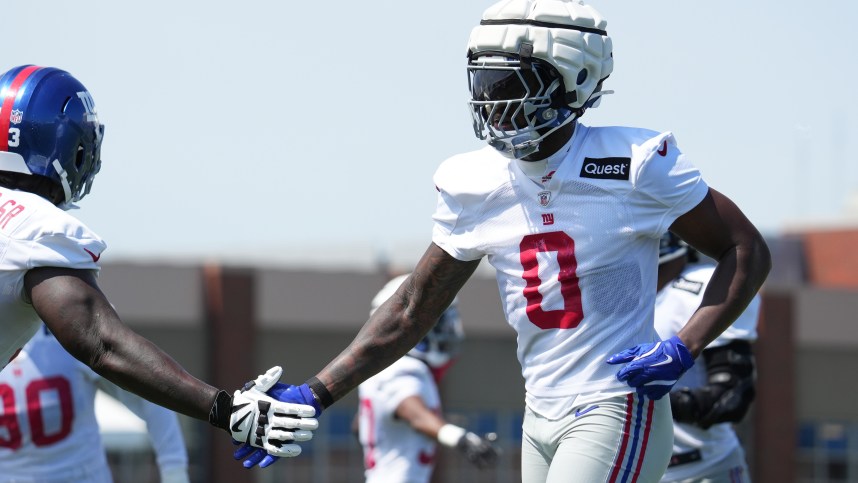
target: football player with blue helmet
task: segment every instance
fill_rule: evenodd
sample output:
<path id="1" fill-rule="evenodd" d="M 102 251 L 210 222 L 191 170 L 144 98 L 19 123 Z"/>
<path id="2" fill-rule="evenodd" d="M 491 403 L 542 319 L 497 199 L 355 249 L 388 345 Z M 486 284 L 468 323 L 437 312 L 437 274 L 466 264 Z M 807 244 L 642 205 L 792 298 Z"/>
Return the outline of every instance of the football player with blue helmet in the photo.
<path id="1" fill-rule="evenodd" d="M 372 316 L 349 346 L 303 386 L 326 407 L 410 351 L 431 328 L 484 258 L 494 267 L 506 320 L 518 334 L 518 355 L 526 390 L 521 463 L 523 483 L 583 481 L 659 481 L 670 459 L 673 433 L 669 399 L 664 397 L 701 352 L 742 313 L 762 285 L 771 266 L 765 239 L 732 201 L 709 186 L 670 133 L 623 126 L 587 126 L 581 121 L 587 110 L 595 108 L 613 71 L 614 51 L 604 16 L 579 0 L 502 0 L 489 7 L 471 33 L 465 50 L 475 134 L 489 143 L 485 148 L 453 156 L 440 164 L 433 179 L 438 195 L 431 243 L 411 275 Z M 653 326 L 659 238 L 670 229 L 718 264 L 699 309 L 677 334 L 661 340 Z"/>
<path id="2" fill-rule="evenodd" d="M 58 68 L 25 65 L 13 68 L 0 75 L 0 283 L 4 288 L 0 298 L 0 368 L 5 367 L 42 325 L 42 320 L 66 350 L 106 379 L 157 404 L 198 419 L 207 420 L 236 439 L 280 456 L 296 456 L 301 450 L 295 442 L 309 439 L 317 425 L 313 406 L 283 403 L 264 393 L 278 381 L 282 370 L 277 366 L 233 393 L 217 389 L 190 375 L 163 351 L 125 326 L 97 284 L 98 262 L 107 245 L 99 236 L 65 210 L 88 194 L 101 167 L 101 148 L 104 134 L 91 93 L 74 76 Z"/>
<path id="3" fill-rule="evenodd" d="M 455 298 L 428 333 L 403 357 L 359 386 L 358 432 L 364 455 L 366 482 L 371 483 L 401 481 L 429 483 L 435 465 L 436 443 L 459 450 L 472 463 L 482 469 L 497 463 L 497 451 L 490 438 L 485 438 L 447 421 L 443 418 L 438 384 L 457 356 L 464 337 L 457 301 Z M 408 276 L 402 275 L 390 280 L 373 299 L 370 315 L 390 297 Z"/>

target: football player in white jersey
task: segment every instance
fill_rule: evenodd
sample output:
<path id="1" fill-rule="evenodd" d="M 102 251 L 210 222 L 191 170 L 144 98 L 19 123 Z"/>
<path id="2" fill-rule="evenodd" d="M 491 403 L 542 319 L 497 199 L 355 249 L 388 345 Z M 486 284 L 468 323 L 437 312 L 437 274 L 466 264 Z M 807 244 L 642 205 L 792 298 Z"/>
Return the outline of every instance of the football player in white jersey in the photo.
<path id="1" fill-rule="evenodd" d="M 52 483 L 109 483 L 113 481 L 96 419 L 95 406 L 96 393 L 99 388 L 123 403 L 145 422 L 155 451 L 161 483 L 189 483 L 187 453 L 176 413 L 119 388 L 103 378 L 65 351 L 45 327 L 36 334 L 0 374 L 0 393 L 3 397 L 3 425 L 5 438 L 0 438 L 0 483 L 27 482 Z"/>
<path id="2" fill-rule="evenodd" d="M 76 78 L 58 68 L 24 65 L 0 74 L 0 287 L 0 368 L 5 367 L 42 325 L 42 321 L 69 353 L 115 384 L 160 405 L 198 419 L 206 420 L 229 433 L 233 438 L 280 456 L 295 456 L 301 449 L 295 442 L 309 439 L 317 425 L 314 406 L 282 403 L 264 393 L 280 378 L 282 370 L 277 366 L 231 394 L 191 376 L 167 354 L 123 324 L 97 283 L 98 261 L 107 245 L 102 239 L 66 210 L 88 193 L 101 164 L 100 151 L 105 126 L 99 123 L 92 96 Z"/>
<path id="3" fill-rule="evenodd" d="M 423 339 L 403 357 L 359 386 L 359 406 L 358 417 L 359 439 L 363 448 L 366 483 L 429 483 L 434 467 L 437 442 L 460 451 L 472 463 L 481 469 L 496 465 L 498 454 L 491 441 L 445 420 L 442 414 L 440 397 L 437 384 L 452 364 L 464 337 L 457 304 L 455 299 Z M 370 314 L 391 296 L 408 276 L 402 275 L 390 280 L 373 299 Z"/>
<path id="4" fill-rule="evenodd" d="M 671 456 L 672 428 L 669 399 L 663 397 L 700 352 L 739 316 L 760 288 L 770 269 L 770 254 L 762 236 L 734 203 L 704 182 L 671 133 L 624 127 L 588 127 L 579 121 L 585 110 L 596 106 L 614 63 L 605 19 L 594 9 L 575 0 L 504 0 L 488 8 L 470 36 L 467 47 L 467 67 L 475 132 L 490 144 L 483 149 L 455 156 L 442 163 L 433 177 L 438 193 L 432 242 L 409 278 L 370 318 L 351 344 L 322 370 L 301 386 L 328 406 L 410 350 L 434 324 L 484 258 L 494 267 L 506 320 L 518 333 L 518 354 L 526 387 L 522 455 L 523 482 L 659 482 Z M 659 239 L 669 228 L 718 264 L 699 309 L 677 335 L 661 341 L 653 326 Z"/>
<path id="5" fill-rule="evenodd" d="M 756 327 L 760 309 L 760 299 L 757 295 L 742 314 L 717 338 L 704 349 L 693 367 L 683 374 L 669 395 L 674 419 L 674 434 L 673 455 L 662 481 L 674 483 L 750 483 L 750 477 L 743 450 L 731 423 L 737 423 L 745 416 L 755 395 L 755 376 L 752 344 L 757 338 Z M 715 266 L 707 262 L 699 262 L 695 252 L 673 234 L 667 233 L 662 238 L 659 255 L 658 286 L 655 307 L 655 327 L 661 338 L 667 339 L 679 332 L 700 305 Z"/>

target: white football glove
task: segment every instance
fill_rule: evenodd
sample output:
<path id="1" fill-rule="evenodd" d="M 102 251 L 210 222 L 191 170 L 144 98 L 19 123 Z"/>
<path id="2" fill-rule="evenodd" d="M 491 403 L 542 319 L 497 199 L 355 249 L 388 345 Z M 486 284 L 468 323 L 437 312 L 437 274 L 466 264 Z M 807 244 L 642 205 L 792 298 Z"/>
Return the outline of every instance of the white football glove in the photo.
<path id="1" fill-rule="evenodd" d="M 314 418 L 315 408 L 308 405 L 281 402 L 265 394 L 280 378 L 282 373 L 281 367 L 275 366 L 233 394 L 229 426 L 229 430 L 234 440 L 264 449 L 269 455 L 281 457 L 293 457 L 301 454 L 301 447 L 291 441 L 306 441 L 312 439 L 312 431 L 318 429 L 318 421 Z"/>

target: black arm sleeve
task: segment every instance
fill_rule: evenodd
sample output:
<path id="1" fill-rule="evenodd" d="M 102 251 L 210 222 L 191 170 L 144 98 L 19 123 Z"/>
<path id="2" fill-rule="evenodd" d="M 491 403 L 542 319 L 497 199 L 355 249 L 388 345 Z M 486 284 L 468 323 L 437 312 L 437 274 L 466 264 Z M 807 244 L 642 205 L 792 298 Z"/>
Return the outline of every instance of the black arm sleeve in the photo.
<path id="1" fill-rule="evenodd" d="M 741 421 L 747 412 L 755 396 L 755 378 L 754 363 L 751 345 L 748 341 L 736 340 L 724 346 L 704 350 L 703 354 L 708 378 L 707 384 L 699 388 L 680 388 L 669 393 L 674 420 L 684 423 L 695 424 L 705 429 L 717 423 Z"/>

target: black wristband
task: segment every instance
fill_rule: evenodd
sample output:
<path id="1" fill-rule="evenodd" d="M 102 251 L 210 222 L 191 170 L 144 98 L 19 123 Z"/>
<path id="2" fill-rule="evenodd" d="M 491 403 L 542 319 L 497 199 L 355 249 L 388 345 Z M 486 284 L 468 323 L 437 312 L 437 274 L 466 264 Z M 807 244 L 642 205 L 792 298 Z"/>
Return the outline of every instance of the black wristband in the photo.
<path id="1" fill-rule="evenodd" d="M 209 419 L 210 424 L 229 432 L 229 426 L 233 397 L 225 391 L 220 390 L 217 395 L 210 410 Z"/>
<path id="2" fill-rule="evenodd" d="M 334 401 L 332 396 L 323 383 L 317 377 L 312 377 L 306 382 L 314 396 L 320 403 L 323 409 L 325 409 L 332 405 Z"/>

